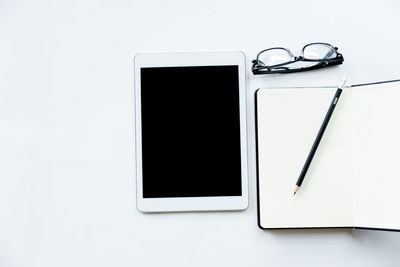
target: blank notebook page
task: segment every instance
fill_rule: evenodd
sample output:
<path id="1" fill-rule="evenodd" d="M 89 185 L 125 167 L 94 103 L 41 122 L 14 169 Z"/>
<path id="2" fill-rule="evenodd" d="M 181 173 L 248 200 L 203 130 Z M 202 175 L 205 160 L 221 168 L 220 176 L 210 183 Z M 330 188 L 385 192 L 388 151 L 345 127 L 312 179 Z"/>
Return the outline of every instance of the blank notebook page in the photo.
<path id="1" fill-rule="evenodd" d="M 400 213 L 398 212 L 400 200 L 400 109 L 399 102 L 400 98 L 400 82 L 389 82 L 391 83 L 374 84 L 352 88 L 353 96 L 353 152 L 353 171 L 355 186 L 355 225 L 362 227 L 396 229 L 400 229 Z"/>
<path id="2" fill-rule="evenodd" d="M 257 99 L 258 179 L 259 201 L 259 223 L 262 228 L 346 227 L 354 226 L 353 210 L 354 200 L 353 196 L 351 136 L 351 91 L 345 89 L 342 94 L 323 137 L 299 192 L 293 197 L 294 187 L 335 93 L 336 88 L 309 88 L 281 89 L 261 89 L 257 91 Z"/>

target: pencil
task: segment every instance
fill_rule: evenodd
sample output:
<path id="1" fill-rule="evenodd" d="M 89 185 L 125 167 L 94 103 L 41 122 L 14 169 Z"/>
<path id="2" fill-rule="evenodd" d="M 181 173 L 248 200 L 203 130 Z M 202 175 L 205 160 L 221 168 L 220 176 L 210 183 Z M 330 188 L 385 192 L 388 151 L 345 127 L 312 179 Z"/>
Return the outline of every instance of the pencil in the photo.
<path id="1" fill-rule="evenodd" d="M 306 174 L 314 156 L 317 149 L 322 138 L 326 128 L 337 104 L 342 92 L 346 82 L 346 78 L 343 78 L 343 80 L 340 86 L 338 87 L 330 106 L 326 115 L 323 121 L 319 131 L 311 149 L 302 170 L 298 179 L 295 186 L 294 195 L 298 192 L 306 175 Z"/>

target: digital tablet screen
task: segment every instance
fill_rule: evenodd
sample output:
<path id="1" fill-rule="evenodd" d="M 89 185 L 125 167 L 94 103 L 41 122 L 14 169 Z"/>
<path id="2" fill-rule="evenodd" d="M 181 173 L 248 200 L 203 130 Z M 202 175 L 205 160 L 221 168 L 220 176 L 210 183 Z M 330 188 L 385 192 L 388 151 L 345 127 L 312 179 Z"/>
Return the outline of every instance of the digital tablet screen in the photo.
<path id="1" fill-rule="evenodd" d="M 163 67 L 141 68 L 142 161 L 143 191 L 143 198 L 207 197 L 232 196 L 242 196 L 241 177 L 241 167 L 239 101 L 239 71 L 238 66 L 197 66 L 195 67 Z"/>

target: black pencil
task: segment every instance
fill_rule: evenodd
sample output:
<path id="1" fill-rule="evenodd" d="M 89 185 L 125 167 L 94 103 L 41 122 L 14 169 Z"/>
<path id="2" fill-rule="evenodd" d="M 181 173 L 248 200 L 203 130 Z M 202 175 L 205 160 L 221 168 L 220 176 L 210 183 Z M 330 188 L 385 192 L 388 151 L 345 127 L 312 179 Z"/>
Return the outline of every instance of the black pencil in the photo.
<path id="1" fill-rule="evenodd" d="M 342 92 L 342 90 L 346 82 L 346 79 L 344 78 L 341 84 L 338 88 L 335 94 L 330 106 L 321 126 L 316 138 L 310 151 L 302 170 L 298 179 L 296 183 L 296 186 L 294 191 L 294 195 L 298 192 L 304 179 L 310 165 L 317 149 L 324 133 L 327 126 L 336 106 Z"/>

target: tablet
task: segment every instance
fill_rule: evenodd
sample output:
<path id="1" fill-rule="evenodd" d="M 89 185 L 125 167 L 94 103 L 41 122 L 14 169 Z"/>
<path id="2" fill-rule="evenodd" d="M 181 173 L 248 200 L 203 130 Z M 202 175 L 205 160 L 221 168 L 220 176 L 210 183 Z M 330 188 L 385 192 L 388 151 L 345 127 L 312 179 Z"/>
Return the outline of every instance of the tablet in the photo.
<path id="1" fill-rule="evenodd" d="M 215 52 L 213 53 L 199 53 L 137 54 L 134 59 L 135 83 L 135 121 L 137 200 L 137 210 L 144 212 L 197 211 L 210 210 L 235 210 L 246 209 L 248 205 L 248 195 L 246 115 L 245 66 L 245 55 L 241 52 Z"/>

